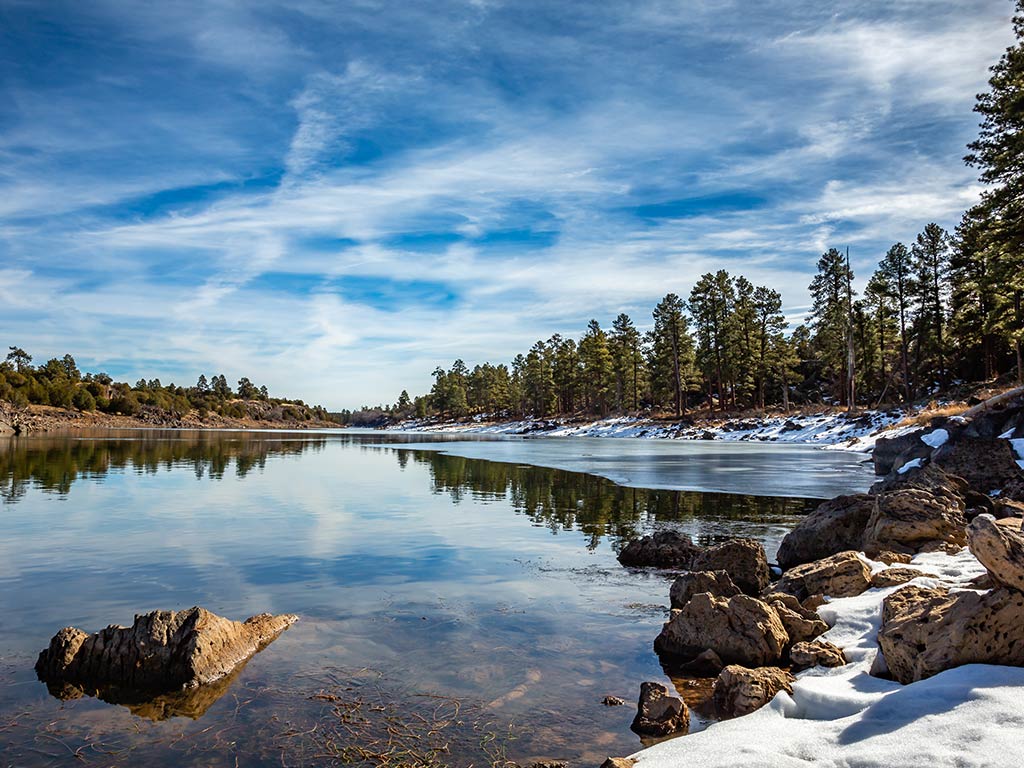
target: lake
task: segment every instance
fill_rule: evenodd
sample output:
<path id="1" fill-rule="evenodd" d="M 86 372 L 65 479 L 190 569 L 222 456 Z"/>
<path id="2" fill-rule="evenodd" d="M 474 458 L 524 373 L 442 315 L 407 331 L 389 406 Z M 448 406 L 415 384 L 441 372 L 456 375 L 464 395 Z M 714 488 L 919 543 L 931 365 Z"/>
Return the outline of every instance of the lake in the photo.
<path id="1" fill-rule="evenodd" d="M 661 527 L 676 527 L 706 545 L 739 535 L 757 537 L 772 557 L 783 534 L 822 497 L 865 489 L 873 479 L 861 455 L 795 446 L 604 439 L 489 439 L 366 432 L 182 432 L 153 430 L 0 438 L 0 744 L 6 765 L 459 765 L 559 759 L 581 766 L 637 750 L 642 742 L 628 730 L 640 681 L 669 679 L 651 645 L 666 616 L 671 574 L 623 569 L 614 557 L 623 542 Z M 112 704 L 88 696 L 60 700 L 35 678 L 33 663 L 56 630 L 69 624 L 93 632 L 111 623 L 130 624 L 135 613 L 194 606 L 238 620 L 259 612 L 297 613 L 301 620 L 230 678 L 200 692 Z M 681 694 L 698 698 L 703 684 L 671 677 Z M 627 706 L 603 707 L 606 694 L 624 698 Z"/>

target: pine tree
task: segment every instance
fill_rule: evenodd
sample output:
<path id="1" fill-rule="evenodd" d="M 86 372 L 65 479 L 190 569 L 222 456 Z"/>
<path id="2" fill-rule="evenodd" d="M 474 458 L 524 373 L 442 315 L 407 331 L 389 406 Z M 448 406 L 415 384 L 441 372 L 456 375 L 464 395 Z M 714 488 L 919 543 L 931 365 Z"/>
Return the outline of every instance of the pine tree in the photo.
<path id="1" fill-rule="evenodd" d="M 849 374 L 848 361 L 848 339 L 851 310 L 849 286 L 854 276 L 848 265 L 845 256 L 833 247 L 821 256 L 817 264 L 818 271 L 809 287 L 812 299 L 812 311 L 809 319 L 813 327 L 813 340 L 815 352 L 821 362 L 823 375 L 830 381 L 834 394 L 841 403 L 851 406 L 845 383 Z"/>
<path id="2" fill-rule="evenodd" d="M 590 410 L 603 416 L 608 412 L 610 394 L 613 388 L 613 359 L 609 348 L 608 339 L 597 320 L 592 319 L 589 323 L 587 331 L 582 338 L 579 345 L 579 355 L 583 368 L 584 386 L 588 406 Z"/>
<path id="3" fill-rule="evenodd" d="M 683 302 L 677 294 L 669 293 L 658 303 L 653 312 L 654 326 L 650 334 L 650 349 L 649 366 L 651 374 L 652 394 L 657 405 L 668 401 L 672 402 L 675 414 L 678 418 L 686 412 L 686 386 L 687 370 L 692 359 L 692 339 L 689 335 L 686 318 L 683 312 Z"/>
<path id="4" fill-rule="evenodd" d="M 945 337 L 945 301 L 949 263 L 950 238 L 947 232 L 937 224 L 930 222 L 918 236 L 911 250 L 913 271 L 912 294 L 916 306 L 915 325 L 915 360 L 917 370 L 936 375 L 940 389 L 947 384 Z"/>
<path id="5" fill-rule="evenodd" d="M 609 342 L 612 353 L 615 384 L 615 404 L 617 410 L 622 411 L 628 409 L 637 410 L 639 406 L 639 397 L 643 364 L 642 343 L 641 336 L 628 314 L 620 313 L 613 322 Z"/>
<path id="6" fill-rule="evenodd" d="M 899 355 L 904 397 L 904 402 L 910 403 L 914 395 L 914 380 L 911 374 L 909 364 L 910 336 L 910 306 L 913 282 L 913 277 L 910 252 L 903 243 L 897 242 L 886 253 L 877 270 L 878 279 L 876 284 L 885 291 L 891 300 L 897 316 L 899 333 Z"/>
<path id="7" fill-rule="evenodd" d="M 782 298 L 779 292 L 760 285 L 755 289 L 753 297 L 756 327 L 756 341 L 753 364 L 755 387 L 756 406 L 763 409 L 766 404 L 766 386 L 775 377 L 787 387 L 789 378 L 786 374 L 793 364 L 791 350 L 783 348 L 786 320 L 782 310 Z"/>
<path id="8" fill-rule="evenodd" d="M 702 371 L 708 395 L 709 408 L 713 407 L 716 395 L 720 406 L 724 410 L 727 404 L 728 392 L 726 385 L 729 379 L 731 317 L 735 296 L 732 280 L 726 271 L 720 270 L 716 273 L 707 273 L 701 276 L 691 291 L 689 305 L 696 329 L 697 346 L 696 355 L 698 365 Z"/>

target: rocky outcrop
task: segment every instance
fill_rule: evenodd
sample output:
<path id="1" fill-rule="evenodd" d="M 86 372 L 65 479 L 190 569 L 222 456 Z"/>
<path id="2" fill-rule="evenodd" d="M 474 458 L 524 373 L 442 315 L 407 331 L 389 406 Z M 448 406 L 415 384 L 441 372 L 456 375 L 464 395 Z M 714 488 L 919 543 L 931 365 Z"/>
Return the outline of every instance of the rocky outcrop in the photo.
<path id="1" fill-rule="evenodd" d="M 631 729 L 640 735 L 660 737 L 672 734 L 688 732 L 690 718 L 689 709 L 682 700 L 671 695 L 667 687 L 655 682 L 642 682 L 636 715 L 631 725 Z"/>
<path id="2" fill-rule="evenodd" d="M 285 629 L 297 620 L 296 616 L 263 614 L 238 622 L 223 618 L 198 607 L 182 611 L 157 611 L 135 617 L 132 627 L 111 626 L 92 635 L 71 627 L 61 629 L 52 639 L 48 648 L 41 652 L 35 667 L 40 679 L 51 685 L 69 683 L 96 689 L 112 686 L 122 689 L 159 692 L 205 685 L 222 678 L 275 638 Z"/>
<path id="3" fill-rule="evenodd" d="M 695 594 L 706 592 L 718 597 L 731 597 L 741 593 L 740 589 L 736 586 L 724 570 L 716 571 L 691 571 L 683 574 L 676 578 L 670 589 L 670 604 L 672 608 L 683 608 Z"/>
<path id="4" fill-rule="evenodd" d="M 972 488 L 983 493 L 1001 489 L 1012 480 L 1024 479 L 1024 473 L 1016 462 L 1016 456 L 1010 443 L 1005 439 L 961 437 L 957 440 L 946 444 L 937 449 L 932 456 L 932 463 L 941 467 L 949 473 L 963 478 Z"/>
<path id="5" fill-rule="evenodd" d="M 815 561 L 839 552 L 860 548 L 866 526 L 874 510 L 875 498 L 867 494 L 857 494 L 837 497 L 820 505 L 815 511 L 806 517 L 783 539 L 776 559 L 783 570 L 805 563 Z"/>
<path id="6" fill-rule="evenodd" d="M 860 558 L 856 552 L 850 551 L 836 554 L 818 561 L 795 567 L 785 572 L 780 580 L 773 587 L 774 591 L 791 594 L 799 600 L 818 594 L 834 597 L 849 597 L 861 594 L 870 587 L 871 571 L 866 562 Z"/>
<path id="7" fill-rule="evenodd" d="M 804 608 L 794 596 L 784 593 L 778 593 L 773 596 L 766 598 L 766 602 L 774 608 L 789 638 L 789 643 L 794 644 L 813 639 L 827 631 L 829 627 L 825 622 L 820 619 L 816 612 Z"/>
<path id="8" fill-rule="evenodd" d="M 758 595 L 770 583 L 770 572 L 764 548 L 759 542 L 748 538 L 736 538 L 701 551 L 692 560 L 690 569 L 698 571 L 725 571 L 734 583 L 747 595 Z"/>
<path id="9" fill-rule="evenodd" d="M 845 665 L 847 661 L 842 649 L 827 641 L 817 640 L 812 642 L 802 642 L 794 644 L 790 651 L 790 660 L 794 670 L 801 670 L 817 666 L 834 667 Z"/>
<path id="10" fill-rule="evenodd" d="M 962 496 L 944 488 L 926 490 L 913 487 L 907 487 L 881 494 L 877 498 L 875 509 L 866 526 L 863 543 L 864 550 L 889 550 L 907 553 L 914 553 L 944 549 L 954 550 L 966 545 L 966 529 L 965 506 Z"/>
<path id="11" fill-rule="evenodd" d="M 708 678 L 717 676 L 724 667 L 726 665 L 714 650 L 706 649 L 690 661 L 680 665 L 676 668 L 679 674 L 690 677 Z"/>
<path id="12" fill-rule="evenodd" d="M 921 429 L 893 437 L 880 437 L 876 440 L 872 454 L 876 475 L 886 475 L 893 471 L 898 469 L 908 462 L 920 458 L 929 458 L 933 449 L 920 438 L 926 433 L 926 429 Z"/>
<path id="13" fill-rule="evenodd" d="M 795 679 L 789 672 L 775 667 L 764 667 L 751 669 L 736 665 L 731 665 L 723 669 L 715 682 L 713 695 L 717 715 L 723 719 L 737 717 L 751 713 L 771 701 L 779 691 L 784 690 L 792 695 L 792 684 Z"/>
<path id="14" fill-rule="evenodd" d="M 763 601 L 744 595 L 739 595 L 729 598 L 717 598 L 707 593 L 698 593 L 681 609 L 673 612 L 655 642 L 655 648 L 658 652 L 675 656 L 682 660 L 692 659 L 707 649 L 713 650 L 725 663 L 756 667 L 777 663 L 781 657 L 789 639 L 777 612 Z"/>
<path id="15" fill-rule="evenodd" d="M 690 571 L 693 559 L 699 550 L 690 537 L 676 531 L 668 530 L 658 532 L 627 543 L 619 553 L 618 560 L 623 566 L 642 567 L 673 568 Z"/>
<path id="16" fill-rule="evenodd" d="M 973 663 L 1024 666 L 1024 639 L 1021 628 L 1024 624 L 1024 594 L 1005 587 L 982 592 L 967 590 L 950 591 L 947 587 L 926 588 L 910 584 L 888 596 L 883 604 L 882 624 L 878 639 L 890 676 L 904 684 L 927 678 L 947 669 Z"/>
<path id="17" fill-rule="evenodd" d="M 1024 591 L 1024 533 L 1009 526 L 997 523 L 995 519 L 987 515 L 976 517 L 968 527 L 969 546 L 972 553 L 986 569 L 995 583 L 1020 591 Z"/>
<path id="18" fill-rule="evenodd" d="M 902 585 L 918 577 L 928 577 L 935 578 L 936 575 L 913 568 L 895 567 L 889 567 L 871 575 L 870 585 L 874 588 L 885 588 Z"/>

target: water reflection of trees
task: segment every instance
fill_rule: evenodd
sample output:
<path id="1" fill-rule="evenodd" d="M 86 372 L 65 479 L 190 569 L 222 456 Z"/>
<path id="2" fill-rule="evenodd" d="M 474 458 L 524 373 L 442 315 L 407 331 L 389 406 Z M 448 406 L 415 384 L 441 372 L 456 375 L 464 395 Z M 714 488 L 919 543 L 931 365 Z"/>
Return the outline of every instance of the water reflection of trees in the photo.
<path id="1" fill-rule="evenodd" d="M 681 522 L 689 520 L 742 522 L 759 525 L 786 522 L 794 516 L 806 514 L 821 502 L 815 500 L 731 494 L 627 488 L 606 479 L 583 473 L 458 457 L 432 451 L 400 450 L 395 453 L 403 467 L 407 454 L 430 469 L 434 493 L 447 493 L 456 504 L 468 497 L 477 500 L 509 500 L 516 510 L 556 533 L 561 530 L 576 530 L 590 536 L 589 548 L 595 548 L 605 534 L 620 541 L 633 539 L 654 522 L 665 521 Z M 701 544 L 715 543 L 718 537 L 707 532 L 699 537 Z"/>
<path id="2" fill-rule="evenodd" d="M 308 450 L 321 450 L 327 438 L 308 436 L 292 439 L 270 439 L 261 434 L 184 432 L 168 433 L 153 432 L 149 434 L 132 433 L 131 438 L 105 437 L 97 439 L 62 436 L 23 438 L 0 440 L 0 499 L 9 503 L 17 501 L 32 487 L 59 494 L 67 494 L 76 481 L 87 479 L 100 480 L 109 473 L 130 470 L 140 474 L 152 474 L 173 468 L 190 467 L 197 478 L 221 479 L 230 472 L 241 478 L 254 471 L 262 470 L 269 456 L 298 454 Z"/>

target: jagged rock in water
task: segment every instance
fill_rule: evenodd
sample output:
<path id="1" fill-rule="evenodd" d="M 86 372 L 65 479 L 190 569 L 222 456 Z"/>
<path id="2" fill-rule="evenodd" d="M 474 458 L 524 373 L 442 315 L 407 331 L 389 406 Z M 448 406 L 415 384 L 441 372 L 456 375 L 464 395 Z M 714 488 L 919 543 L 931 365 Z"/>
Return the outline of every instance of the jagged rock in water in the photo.
<path id="1" fill-rule="evenodd" d="M 766 602 L 774 608 L 789 637 L 790 645 L 813 639 L 827 631 L 829 627 L 816 613 L 805 608 L 794 596 L 784 593 L 777 593 L 765 598 Z"/>
<path id="2" fill-rule="evenodd" d="M 886 588 L 901 585 L 919 577 L 925 577 L 936 578 L 935 574 L 930 573 L 913 568 L 895 567 L 890 567 L 875 573 L 871 577 L 871 587 L 876 588 Z"/>
<path id="3" fill-rule="evenodd" d="M 679 674 L 696 677 L 714 677 L 718 675 L 725 665 L 721 658 L 712 649 L 706 649 L 690 661 L 678 666 L 676 670 Z"/>
<path id="4" fill-rule="evenodd" d="M 845 665 L 847 661 L 842 649 L 828 641 L 816 640 L 812 642 L 801 642 L 794 645 L 790 650 L 790 660 L 795 670 L 807 669 L 815 666 L 834 667 Z"/>
<path id="5" fill-rule="evenodd" d="M 744 595 L 737 595 L 730 598 L 717 598 L 707 593 L 698 593 L 682 609 L 674 611 L 655 642 L 655 651 L 690 660 L 709 649 L 713 651 L 726 663 L 737 663 L 753 668 L 779 662 L 789 638 L 776 611 L 763 601 Z"/>
<path id="6" fill-rule="evenodd" d="M 706 592 L 719 597 L 730 597 L 741 593 L 740 589 L 736 586 L 724 570 L 716 571 L 692 571 L 682 574 L 676 578 L 670 589 L 670 603 L 672 608 L 682 608 L 695 594 Z"/>
<path id="7" fill-rule="evenodd" d="M 1024 534 L 1019 530 L 1014 530 L 1007 525 L 1000 525 L 992 516 L 980 515 L 968 527 L 969 544 L 970 550 L 986 569 L 996 583 L 1020 591 L 1024 591 Z"/>
<path id="8" fill-rule="evenodd" d="M 774 591 L 787 593 L 795 596 L 799 601 L 812 595 L 820 594 L 832 597 L 849 597 L 861 594 L 870 587 L 871 570 L 866 562 L 860 558 L 856 552 L 849 551 L 836 554 L 818 561 L 801 565 L 786 571 L 781 578 L 773 587 Z"/>
<path id="9" fill-rule="evenodd" d="M 1001 489 L 1012 480 L 1024 479 L 1024 473 L 1016 462 L 1016 456 L 1010 443 L 1006 440 L 995 438 L 980 438 L 962 437 L 956 441 L 948 443 L 935 450 L 931 461 L 950 473 L 963 478 L 974 490 L 984 493 Z"/>
<path id="10" fill-rule="evenodd" d="M 690 571 L 692 560 L 700 550 L 689 536 L 672 530 L 658 532 L 630 542 L 623 547 L 618 556 L 619 561 L 623 566 L 645 567 L 676 568 Z"/>
<path id="11" fill-rule="evenodd" d="M 621 706 L 625 704 L 625 701 L 622 699 L 614 696 L 608 695 L 603 698 L 602 703 L 605 706 Z"/>
<path id="12" fill-rule="evenodd" d="M 770 571 L 763 546 L 755 540 L 747 538 L 735 538 L 698 552 L 691 561 L 690 570 L 701 571 L 725 571 L 739 589 L 749 595 L 757 595 L 770 583 Z"/>
<path id="13" fill-rule="evenodd" d="M 204 685 L 222 678 L 275 638 L 285 629 L 297 620 L 297 616 L 261 614 L 240 622 L 223 618 L 198 607 L 182 611 L 157 611 L 137 616 L 131 627 L 110 626 L 92 635 L 71 627 L 61 629 L 38 658 L 36 669 L 39 678 L 50 684 L 70 683 L 96 689 L 112 686 L 125 690 L 167 691 Z"/>
<path id="14" fill-rule="evenodd" d="M 631 725 L 631 729 L 640 735 L 653 736 L 664 736 L 676 733 L 688 733 L 690 717 L 689 709 L 682 700 L 671 695 L 668 688 L 656 682 L 643 682 L 641 686 L 637 713 Z"/>
<path id="15" fill-rule="evenodd" d="M 966 529 L 965 506 L 962 495 L 939 489 L 926 490 L 913 487 L 908 487 L 883 493 L 878 496 L 875 510 L 867 524 L 863 546 L 865 550 L 889 550 L 908 553 L 958 549 L 966 545 Z"/>
<path id="16" fill-rule="evenodd" d="M 779 691 L 784 690 L 792 695 L 793 675 L 782 669 L 774 667 L 747 668 L 739 665 L 731 665 L 723 669 L 714 684 L 714 702 L 718 716 L 723 719 L 737 717 L 748 714 L 760 708 L 772 700 Z"/>
<path id="17" fill-rule="evenodd" d="M 930 677 L 947 669 L 973 663 L 1024 666 L 1024 594 L 1008 588 L 998 588 L 983 592 L 968 590 L 950 591 L 947 587 L 926 588 L 909 584 L 888 596 L 883 603 L 882 624 L 878 639 L 889 674 L 897 681 L 906 684 Z"/>
<path id="18" fill-rule="evenodd" d="M 874 510 L 875 498 L 867 494 L 855 494 L 837 497 L 820 505 L 815 511 L 803 519 L 784 537 L 777 556 L 780 567 L 784 570 L 801 564 L 815 561 L 839 552 L 860 548 L 866 526 Z"/>

